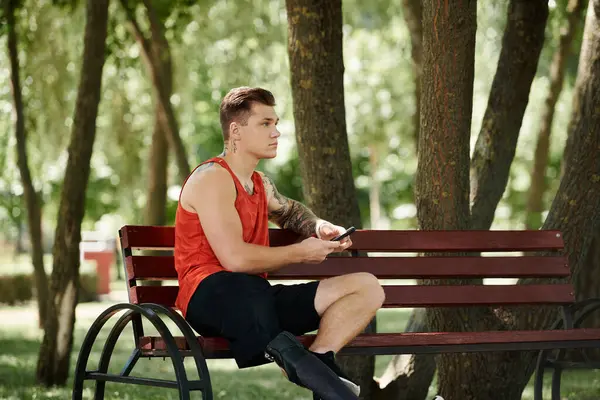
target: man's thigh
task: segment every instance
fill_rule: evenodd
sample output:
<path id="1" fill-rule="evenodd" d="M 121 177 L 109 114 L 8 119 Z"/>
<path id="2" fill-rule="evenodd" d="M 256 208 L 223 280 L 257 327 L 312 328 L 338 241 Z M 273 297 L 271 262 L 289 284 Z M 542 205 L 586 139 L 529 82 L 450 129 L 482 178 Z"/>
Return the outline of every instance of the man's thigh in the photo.
<path id="1" fill-rule="evenodd" d="M 270 298 L 269 290 L 270 286 L 263 278 L 246 274 L 227 272 L 223 271 L 213 274 L 203 280 L 192 297 L 187 313 L 187 318 L 193 328 L 201 334 L 209 336 L 223 336 L 229 338 L 235 337 L 238 333 L 250 330 L 246 325 L 257 322 L 255 314 L 260 313 L 268 316 L 270 312 L 274 316 L 269 319 L 276 319 L 275 309 Z M 262 320 L 268 319 L 263 316 Z"/>
<path id="2" fill-rule="evenodd" d="M 258 365 L 268 362 L 264 357 L 264 352 L 268 343 L 279 334 L 281 330 L 273 296 L 271 295 L 269 283 L 260 277 L 246 274 L 227 272 L 218 272 L 219 276 L 209 281 L 203 287 L 204 280 L 199 286 L 188 309 L 187 319 L 193 327 L 201 334 L 222 336 L 230 341 L 230 347 L 240 368 Z M 198 299 L 194 298 L 198 294 Z"/>
<path id="3" fill-rule="evenodd" d="M 315 281 L 306 283 L 289 285 L 272 285 L 271 292 L 273 295 L 281 329 L 296 335 L 300 335 L 318 329 L 320 321 L 320 316 L 315 307 L 315 298 L 319 282 Z"/>
<path id="4" fill-rule="evenodd" d="M 321 281 L 315 296 L 315 307 L 319 315 L 323 315 L 328 308 L 335 302 L 343 297 L 355 292 L 368 285 L 376 283 L 377 279 L 372 274 L 361 272 L 356 272 L 337 276 L 325 279 Z"/>

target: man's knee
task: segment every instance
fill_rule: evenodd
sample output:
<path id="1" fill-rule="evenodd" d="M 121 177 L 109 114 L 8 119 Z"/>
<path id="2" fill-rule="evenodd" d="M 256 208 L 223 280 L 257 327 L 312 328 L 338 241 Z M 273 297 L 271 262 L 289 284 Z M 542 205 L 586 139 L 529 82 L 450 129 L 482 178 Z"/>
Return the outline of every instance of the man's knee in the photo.
<path id="1" fill-rule="evenodd" d="M 359 272 L 361 273 L 356 273 L 359 284 L 359 291 L 363 293 L 365 300 L 366 300 L 373 304 L 373 308 L 379 309 L 383 304 L 385 300 L 385 292 L 378 279 L 375 275 L 367 272 Z"/>

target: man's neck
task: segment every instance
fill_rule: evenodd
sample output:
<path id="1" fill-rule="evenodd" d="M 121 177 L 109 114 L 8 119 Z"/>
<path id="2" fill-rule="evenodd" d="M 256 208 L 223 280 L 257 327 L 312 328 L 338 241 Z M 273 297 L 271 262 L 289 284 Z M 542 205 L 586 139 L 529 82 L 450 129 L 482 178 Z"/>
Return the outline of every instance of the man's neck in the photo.
<path id="1" fill-rule="evenodd" d="M 230 151 L 226 151 L 224 155 L 219 156 L 224 159 L 232 170 L 238 177 L 241 180 L 246 182 L 251 180 L 252 175 L 258 164 L 259 160 L 247 154 L 237 153 L 233 153 Z"/>

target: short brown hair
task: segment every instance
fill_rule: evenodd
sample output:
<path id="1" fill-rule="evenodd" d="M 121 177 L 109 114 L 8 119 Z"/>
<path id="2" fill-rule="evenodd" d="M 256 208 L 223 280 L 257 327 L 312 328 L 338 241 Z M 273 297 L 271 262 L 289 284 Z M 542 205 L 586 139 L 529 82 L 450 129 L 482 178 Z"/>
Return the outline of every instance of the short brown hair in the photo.
<path id="1" fill-rule="evenodd" d="M 260 103 L 269 106 L 275 106 L 275 100 L 273 94 L 268 90 L 260 88 L 243 87 L 239 87 L 230 90 L 223 99 L 220 106 L 220 119 L 224 140 L 229 140 L 229 126 L 233 121 L 237 121 L 242 125 L 246 125 L 250 116 L 251 107 L 254 102 Z"/>

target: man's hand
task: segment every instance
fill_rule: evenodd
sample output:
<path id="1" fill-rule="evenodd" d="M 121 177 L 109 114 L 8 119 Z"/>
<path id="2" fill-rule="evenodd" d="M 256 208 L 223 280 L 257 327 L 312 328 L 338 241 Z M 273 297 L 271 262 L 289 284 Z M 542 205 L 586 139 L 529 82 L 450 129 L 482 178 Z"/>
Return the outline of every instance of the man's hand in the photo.
<path id="1" fill-rule="evenodd" d="M 330 240 L 344 233 L 347 230 L 343 227 L 332 224 L 326 221 L 321 221 L 317 225 L 316 233 L 318 238 L 325 240 Z M 340 241 L 337 249 L 333 252 L 340 252 L 345 250 L 352 245 L 352 242 L 349 235 Z"/>
<path id="2" fill-rule="evenodd" d="M 301 254 L 302 262 L 314 264 L 322 263 L 329 254 L 337 251 L 338 248 L 342 247 L 341 243 L 336 241 L 323 240 L 311 237 L 304 240 L 298 244 Z"/>

